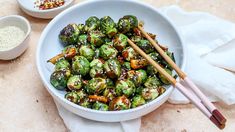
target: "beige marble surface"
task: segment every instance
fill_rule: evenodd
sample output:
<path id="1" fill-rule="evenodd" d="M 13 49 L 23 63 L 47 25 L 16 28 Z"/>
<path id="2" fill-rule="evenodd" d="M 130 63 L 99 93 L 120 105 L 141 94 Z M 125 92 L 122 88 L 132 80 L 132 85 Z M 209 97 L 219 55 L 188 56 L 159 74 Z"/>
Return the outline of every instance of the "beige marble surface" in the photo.
<path id="1" fill-rule="evenodd" d="M 48 132 L 63 132 L 67 130 L 58 114 L 56 107 L 51 97 L 44 87 L 37 72 L 35 61 L 35 53 L 38 40 L 42 31 L 49 21 L 50 20 L 43 20 L 31 17 L 21 11 L 18 6 L 16 0 L 0 0 L 0 16 L 14 14 L 18 14 L 26 17 L 30 22 L 32 26 L 30 45 L 26 52 L 20 57 L 11 61 L 0 61 L 0 131 L 3 132 L 25 131 Z M 193 105 L 174 105 L 166 103 L 153 112 L 143 117 L 141 129 L 142 132 L 163 131 L 170 132 L 174 131 L 184 132 L 219 131 L 216 127 L 209 122 L 207 118 L 202 115 Z M 166 5 L 176 4 L 189 11 L 202 11 L 209 12 L 215 15 L 231 21 L 235 22 L 235 0 L 144 0 L 147 2 L 157 7 L 168 6 Z M 235 105 L 231 106 L 226 106 L 222 104 L 216 104 L 228 119 L 227 127 L 222 131 L 235 131 Z M 81 1 L 76 0 L 76 4 Z"/>

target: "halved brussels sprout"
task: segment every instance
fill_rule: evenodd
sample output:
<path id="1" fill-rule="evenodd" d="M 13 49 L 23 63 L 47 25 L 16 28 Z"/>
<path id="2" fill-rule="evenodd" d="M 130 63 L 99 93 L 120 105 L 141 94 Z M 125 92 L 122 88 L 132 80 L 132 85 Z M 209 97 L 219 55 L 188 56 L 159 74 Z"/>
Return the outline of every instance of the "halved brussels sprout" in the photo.
<path id="1" fill-rule="evenodd" d="M 81 89 L 82 85 L 82 79 L 80 75 L 74 75 L 72 76 L 68 79 L 67 86 L 70 90 L 77 90 Z"/>
<path id="2" fill-rule="evenodd" d="M 116 57 L 118 52 L 115 48 L 110 45 L 107 45 L 105 44 L 101 46 L 100 49 L 100 57 L 101 57 L 105 60 L 111 59 Z"/>
<path id="3" fill-rule="evenodd" d="M 108 102 L 109 101 L 113 100 L 116 96 L 115 89 L 114 87 L 109 87 L 111 86 L 108 87 L 104 90 L 103 95 L 104 96 L 108 98 Z"/>
<path id="4" fill-rule="evenodd" d="M 83 45 L 87 45 L 88 43 L 88 35 L 84 34 L 82 34 L 78 36 L 78 40 L 77 44 L 80 46 Z"/>
<path id="5" fill-rule="evenodd" d="M 161 58 L 161 57 L 157 52 L 153 52 L 149 54 L 148 54 L 154 61 L 158 62 Z"/>
<path id="6" fill-rule="evenodd" d="M 123 34 L 119 34 L 115 36 L 113 40 L 114 46 L 117 50 L 121 51 L 126 47 L 127 43 L 127 38 L 128 40 L 127 36 L 126 36 Z"/>
<path id="7" fill-rule="evenodd" d="M 95 102 L 92 107 L 92 109 L 97 110 L 104 111 L 108 111 L 109 107 L 108 105 L 100 102 Z"/>
<path id="8" fill-rule="evenodd" d="M 132 108 L 136 108 L 137 107 L 145 104 L 146 103 L 144 99 L 141 95 L 137 95 L 133 97 L 131 102 L 131 106 Z"/>
<path id="9" fill-rule="evenodd" d="M 122 51 L 122 55 L 127 61 L 131 61 L 129 60 L 133 59 L 138 56 L 138 54 L 132 47 L 128 47 L 126 48 Z"/>
<path id="10" fill-rule="evenodd" d="M 109 109 L 113 111 L 126 110 L 130 108 L 131 104 L 130 100 L 125 96 L 123 95 L 124 96 L 120 96 L 115 98 L 111 101 L 109 105 Z"/>
<path id="11" fill-rule="evenodd" d="M 154 87 L 147 87 L 142 90 L 142 94 L 141 94 L 144 99 L 150 101 L 148 100 L 152 100 L 158 97 L 159 95 L 158 89 Z"/>
<path id="12" fill-rule="evenodd" d="M 154 48 L 148 40 L 141 40 L 136 43 L 144 52 L 148 54 L 149 53 L 154 52 Z"/>
<path id="13" fill-rule="evenodd" d="M 50 82 L 55 88 L 59 90 L 63 90 L 65 89 L 67 85 L 67 81 L 69 77 L 71 74 L 70 70 L 68 69 L 59 69 L 61 70 L 57 70 L 52 73 L 50 77 Z"/>
<path id="14" fill-rule="evenodd" d="M 134 82 L 135 86 L 139 86 L 144 83 L 147 79 L 147 74 L 145 70 L 144 70 L 141 69 L 136 71 L 132 70 L 128 71 L 127 75 L 128 73 L 128 78 L 132 81 Z"/>
<path id="15" fill-rule="evenodd" d="M 65 98 L 71 102 L 76 103 L 77 105 L 79 98 L 78 94 L 74 91 L 70 91 L 72 92 L 69 92 L 65 94 Z"/>
<path id="16" fill-rule="evenodd" d="M 145 87 L 155 87 L 155 88 L 161 85 L 161 83 L 159 79 L 155 76 L 152 76 L 148 78 L 144 84 Z"/>
<path id="17" fill-rule="evenodd" d="M 61 30 L 59 36 L 60 41 L 65 45 L 67 45 L 76 44 L 78 37 L 78 36 L 80 32 L 77 25 L 75 24 L 69 24 Z"/>
<path id="18" fill-rule="evenodd" d="M 101 29 L 103 32 L 104 33 L 110 38 L 116 34 L 117 32 L 116 25 L 112 18 L 108 16 L 106 16 L 100 19 L 101 25 Z"/>
<path id="19" fill-rule="evenodd" d="M 79 74 L 83 76 L 84 76 L 88 73 L 89 73 L 90 68 L 89 64 L 90 66 L 89 62 L 85 57 L 81 56 L 75 56 L 72 60 L 72 69 L 75 74 Z"/>
<path id="20" fill-rule="evenodd" d="M 55 65 L 55 70 L 68 69 L 70 69 L 70 64 L 66 59 L 62 58 L 56 62 Z"/>
<path id="21" fill-rule="evenodd" d="M 125 95 L 127 97 L 132 96 L 135 92 L 136 89 L 134 83 L 131 81 L 127 79 L 128 80 L 119 80 L 117 81 L 115 91 L 118 96 Z"/>
<path id="22" fill-rule="evenodd" d="M 79 50 L 80 55 L 85 57 L 88 61 L 92 61 L 94 56 L 95 56 L 95 53 L 93 49 L 88 45 L 82 45 Z"/>
<path id="23" fill-rule="evenodd" d="M 85 22 L 85 25 L 84 30 L 88 32 L 98 29 L 99 29 L 100 25 L 100 21 L 97 17 L 93 16 L 89 17 Z"/>
<path id="24" fill-rule="evenodd" d="M 145 59 L 141 59 L 143 58 L 139 59 L 131 59 L 130 64 L 132 69 L 139 69 L 143 68 L 148 65 L 148 61 Z"/>
<path id="25" fill-rule="evenodd" d="M 79 105 L 86 108 L 91 108 L 92 106 L 92 104 L 87 97 L 85 98 L 79 102 Z"/>
<path id="26" fill-rule="evenodd" d="M 70 46 L 66 46 L 62 51 L 63 54 L 66 59 L 72 59 L 75 55 L 76 57 L 76 55 L 78 52 L 77 48 L 73 45 L 68 45 Z"/>
<path id="27" fill-rule="evenodd" d="M 88 39 L 89 42 L 96 47 L 98 47 L 102 45 L 103 43 L 104 45 L 105 34 L 104 34 L 100 31 L 97 30 L 89 32 Z"/>
<path id="28" fill-rule="evenodd" d="M 94 66 L 90 69 L 90 77 L 94 78 L 97 77 L 102 77 L 104 75 L 104 71 L 102 67 Z"/>
<path id="29" fill-rule="evenodd" d="M 122 18 L 127 19 L 128 19 L 131 25 L 131 28 L 134 28 L 138 26 L 138 20 L 136 16 L 130 15 L 126 15 Z"/>
<path id="30" fill-rule="evenodd" d="M 138 20 L 135 16 L 131 15 L 128 15 L 124 16 L 125 17 L 119 19 L 118 24 L 118 28 L 121 33 L 125 33 L 129 32 L 134 28 L 138 26 Z"/>
<path id="31" fill-rule="evenodd" d="M 87 82 L 89 83 L 85 86 L 85 90 L 86 90 L 88 94 L 99 94 L 103 92 L 107 85 L 106 84 L 106 80 L 102 78 L 98 78 L 100 77 L 96 78 L 92 78 L 92 79 Z"/>
<path id="32" fill-rule="evenodd" d="M 107 60 L 104 64 L 104 70 L 106 71 L 106 75 L 110 78 L 113 79 L 118 78 L 121 74 L 121 66 L 119 62 L 120 61 L 118 61 L 115 59 L 111 59 Z"/>
<path id="33" fill-rule="evenodd" d="M 159 77 L 161 81 L 162 82 L 167 85 L 171 83 L 163 76 L 163 75 L 159 73 Z M 172 71 L 168 69 L 165 68 L 165 70 L 168 74 L 172 75 Z"/>
<path id="34" fill-rule="evenodd" d="M 90 63 L 90 67 L 94 67 L 95 66 L 99 67 L 103 67 L 104 63 L 101 59 L 93 59 Z"/>

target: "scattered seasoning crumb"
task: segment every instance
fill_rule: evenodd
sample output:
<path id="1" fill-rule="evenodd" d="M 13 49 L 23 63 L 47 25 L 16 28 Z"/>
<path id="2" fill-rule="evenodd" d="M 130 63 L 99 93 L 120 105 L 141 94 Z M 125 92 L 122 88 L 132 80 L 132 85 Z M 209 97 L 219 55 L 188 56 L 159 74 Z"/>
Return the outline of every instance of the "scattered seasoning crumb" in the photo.
<path id="1" fill-rule="evenodd" d="M 7 26 L 0 28 L 0 51 L 3 51 L 8 50 L 16 46 L 22 42 L 25 36 L 25 32 L 21 29 L 19 27 L 13 26 Z"/>
<path id="2" fill-rule="evenodd" d="M 178 113 L 181 113 L 180 110 L 177 110 Z"/>
<path id="3" fill-rule="evenodd" d="M 56 8 L 61 6 L 64 5 L 65 1 L 66 0 L 37 0 L 33 3 L 35 4 L 35 8 L 38 8 L 40 10 L 44 10 Z"/>
<path id="4" fill-rule="evenodd" d="M 48 113 L 47 109 L 46 112 L 47 113 Z"/>
<path id="5" fill-rule="evenodd" d="M 40 101 L 36 100 L 37 103 Z"/>

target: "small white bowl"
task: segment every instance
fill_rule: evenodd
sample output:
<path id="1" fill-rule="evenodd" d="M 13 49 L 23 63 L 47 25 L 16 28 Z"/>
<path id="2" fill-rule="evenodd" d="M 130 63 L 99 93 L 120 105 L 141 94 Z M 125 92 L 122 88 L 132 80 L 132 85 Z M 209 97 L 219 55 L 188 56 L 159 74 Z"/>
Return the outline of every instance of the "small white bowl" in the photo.
<path id="1" fill-rule="evenodd" d="M 31 29 L 29 21 L 25 18 L 21 16 L 17 15 L 12 15 L 8 16 L 0 17 L 0 28 L 7 26 L 14 26 L 18 27 L 24 31 L 25 32 L 25 36 L 22 42 L 15 46 L 10 49 L 2 51 L 0 51 L 0 60 L 10 60 L 15 58 L 21 55 L 27 48 L 28 47 L 29 35 L 31 31 Z M 13 37 L 12 39 L 14 39 Z"/>
<path id="2" fill-rule="evenodd" d="M 38 10 L 40 9 L 36 8 L 34 2 L 37 0 L 17 0 L 19 4 L 21 9 L 27 14 L 31 16 L 45 19 L 49 19 L 53 18 L 58 14 L 64 10 L 71 6 L 74 0 L 66 0 L 64 4 L 64 5 L 61 6 L 56 8 L 44 10 Z"/>

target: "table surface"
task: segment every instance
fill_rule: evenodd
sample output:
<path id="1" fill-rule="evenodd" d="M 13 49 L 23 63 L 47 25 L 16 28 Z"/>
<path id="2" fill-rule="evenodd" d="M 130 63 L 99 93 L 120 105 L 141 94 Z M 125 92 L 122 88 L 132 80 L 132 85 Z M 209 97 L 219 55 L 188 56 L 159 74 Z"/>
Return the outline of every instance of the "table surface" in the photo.
<path id="1" fill-rule="evenodd" d="M 36 68 L 35 57 L 35 53 L 38 40 L 41 33 L 44 28 L 48 24 L 49 20 L 44 20 L 31 17 L 22 12 L 17 4 L 16 0 L 0 0 L 0 16 L 14 14 L 18 14 L 24 16 L 30 21 L 32 28 L 30 43 L 30 45 L 26 52 L 20 57 L 11 61 L 0 61 L 0 131 L 50 131 L 63 132 L 67 130 L 61 118 L 59 117 L 58 112 L 52 98 L 44 87 L 40 79 Z M 166 103 L 159 108 L 142 118 L 141 132 L 154 131 L 164 131 L 168 132 L 177 131 L 185 132 L 187 131 L 191 132 L 210 131 L 219 131 L 200 111 L 191 104 L 185 105 L 174 105 Z M 202 11 L 211 13 L 219 17 L 235 22 L 235 1 L 231 0 L 155 0 L 145 0 L 145 2 L 153 5 L 159 7 L 176 4 L 188 11 Z M 216 105 L 228 119 L 227 127 L 222 131 L 234 131 L 235 127 L 235 105 L 227 106 L 221 103 L 217 103 Z M 75 3 L 78 3 L 82 1 L 76 0 Z"/>

